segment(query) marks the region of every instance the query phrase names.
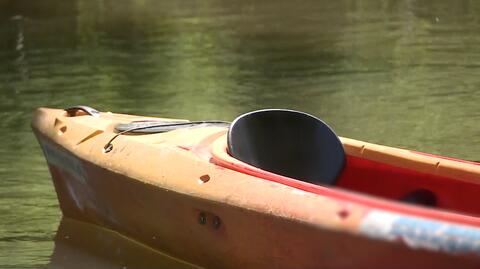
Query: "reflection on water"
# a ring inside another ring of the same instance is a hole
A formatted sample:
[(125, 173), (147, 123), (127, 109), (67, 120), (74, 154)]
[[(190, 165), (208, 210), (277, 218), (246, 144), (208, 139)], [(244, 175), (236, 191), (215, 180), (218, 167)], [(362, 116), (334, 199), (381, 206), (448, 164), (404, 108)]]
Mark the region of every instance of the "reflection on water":
[(62, 218), (54, 242), (55, 246), (49, 264), (45, 266), (45, 269), (83, 269), (87, 268), (104, 269), (129, 269), (133, 268), (138, 269), (165, 268), (172, 269), (194, 269), (199, 267), (186, 263), (168, 256), (129, 239), (115, 232), (94, 225), (81, 222), (66, 218)]
[(54, 246), (52, 240), (61, 215), (44, 160), (29, 128), (30, 113), (37, 106), (65, 107), (76, 104), (85, 104), (99, 109), (130, 113), (196, 119), (221, 119), (228, 120), (245, 111), (268, 107), (284, 107), (302, 110), (317, 115), (333, 126), (341, 136), (474, 160), (480, 160), (480, 75), (480, 2), (472, 0), (375, 1), (369, 0), (314, 1), (308, 0), (297, 2), (284, 0), (250, 1), (189, 0), (171, 1), (145, 0), (45, 0), (39, 1), (17, 0), (0, 0), (0, 137), (2, 142), (0, 151), (0, 268), (35, 268), (48, 263)]

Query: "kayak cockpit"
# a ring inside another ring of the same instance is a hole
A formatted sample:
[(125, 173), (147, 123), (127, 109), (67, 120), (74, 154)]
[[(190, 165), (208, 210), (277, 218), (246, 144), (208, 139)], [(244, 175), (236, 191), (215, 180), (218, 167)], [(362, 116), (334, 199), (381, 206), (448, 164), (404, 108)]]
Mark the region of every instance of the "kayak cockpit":
[[(313, 136), (308, 138), (304, 133), (312, 130), (293, 123), (290, 128), (278, 128), (274, 125), (282, 125), (286, 122), (290, 123), (291, 119), (285, 121), (285, 113), (292, 113), (285, 110), (263, 110), (253, 115), (257, 118), (245, 123), (241, 117), (232, 123), (228, 136), (217, 140), (212, 148), (213, 161), (222, 166), (261, 178), (277, 182), (306, 191), (344, 200), (365, 204), (372, 207), (428, 217), (465, 222), (464, 216), (480, 216), (480, 205), (476, 202), (480, 189), (480, 166), (467, 162), (430, 156), (406, 150), (376, 145), (345, 138), (338, 139), (341, 149), (335, 146), (335, 138), (326, 136), (326, 143), (309, 146), (318, 143)], [(309, 176), (275, 168), (290, 162), (305, 162), (305, 167), (314, 166), (331, 168), (337, 172), (322, 180), (320, 173), (314, 174), (319, 180), (313, 180)], [(318, 151), (325, 150), (327, 157), (331, 155), (331, 160), (324, 163), (312, 158), (298, 158), (299, 151), (289, 151), (292, 145), (298, 147), (304, 142), (303, 150), (310, 157), (312, 156), (311, 150)], [(274, 166), (264, 160), (268, 158), (285, 162)], [(248, 146), (248, 153), (239, 153), (238, 145)], [(294, 137), (295, 141), (279, 141), (285, 137)], [(301, 113), (298, 118), (312, 117), (307, 114)], [(235, 129), (238, 122), (242, 123), (240, 131)], [(295, 134), (277, 134), (278, 130)], [(259, 142), (267, 143), (268, 147), (263, 147)], [(457, 212), (461, 214), (443, 214), (447, 212)], [(427, 210), (427, 207), (441, 210)], [(409, 206), (408, 203), (422, 206)], [(244, 115), (251, 117), (251, 112)], [(232, 137), (238, 141), (231, 141)], [(252, 154), (252, 150), (259, 151)]]
[(480, 192), (480, 180), (474, 178), (473, 171), (466, 169), (465, 163), (420, 155), (406, 150), (380, 146), (341, 137), (346, 153), (346, 161), (335, 185), (318, 185), (273, 173), (253, 166), (234, 158), (228, 153), (227, 136), (223, 135), (212, 144), (212, 157), (211, 161), (223, 167), (305, 191), (336, 199), (341, 203), (348, 202), (362, 204), (368, 207), (412, 215), (467, 224), (480, 225), (480, 206), (475, 202)]

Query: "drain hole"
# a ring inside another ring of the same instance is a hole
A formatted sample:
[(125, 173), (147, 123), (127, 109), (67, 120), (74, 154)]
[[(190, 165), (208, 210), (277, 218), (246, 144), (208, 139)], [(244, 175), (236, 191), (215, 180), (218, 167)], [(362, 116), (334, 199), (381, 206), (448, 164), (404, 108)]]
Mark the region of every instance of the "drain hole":
[(208, 182), (210, 180), (210, 176), (206, 174), (201, 176), (200, 175), (199, 182), (200, 184)]
[(60, 135), (64, 134), (67, 130), (67, 126), (61, 126), (63, 127), (59, 128), (58, 133), (58, 135)]
[(338, 212), (337, 213), (337, 214), (340, 219), (344, 219), (347, 218), (350, 214), (348, 210), (344, 209), (343, 209)]

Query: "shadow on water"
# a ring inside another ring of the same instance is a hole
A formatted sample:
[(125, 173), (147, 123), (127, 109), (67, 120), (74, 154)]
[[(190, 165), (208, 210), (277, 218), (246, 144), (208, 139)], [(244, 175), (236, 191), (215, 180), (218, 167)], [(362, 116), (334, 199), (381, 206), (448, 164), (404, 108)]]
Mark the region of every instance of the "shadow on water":
[(129, 239), (117, 233), (98, 226), (82, 222), (67, 218), (63, 218), (60, 223), (54, 242), (55, 246), (49, 264), (42, 268), (47, 269), (83, 269), (87, 268), (104, 269), (146, 269), (157, 268), (180, 269), (192, 269), (201, 267), (194, 266), (161, 253)]

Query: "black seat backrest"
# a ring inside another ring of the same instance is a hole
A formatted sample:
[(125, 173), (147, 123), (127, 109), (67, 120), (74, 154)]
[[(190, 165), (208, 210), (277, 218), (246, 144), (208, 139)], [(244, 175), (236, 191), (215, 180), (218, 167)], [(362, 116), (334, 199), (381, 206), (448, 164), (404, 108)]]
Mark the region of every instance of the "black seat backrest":
[(334, 184), (345, 163), (345, 153), (341, 141), (329, 126), (319, 119), (311, 115), (298, 111), (278, 109), (266, 109), (247, 113), (236, 118), (231, 125), (228, 134), (228, 151), (235, 158), (258, 168), (281, 175), (317, 184)]

